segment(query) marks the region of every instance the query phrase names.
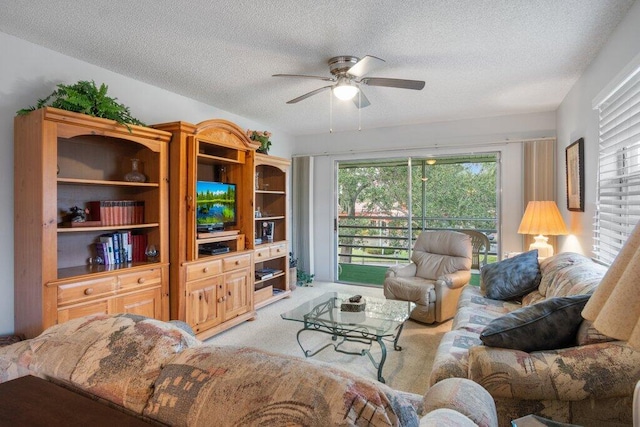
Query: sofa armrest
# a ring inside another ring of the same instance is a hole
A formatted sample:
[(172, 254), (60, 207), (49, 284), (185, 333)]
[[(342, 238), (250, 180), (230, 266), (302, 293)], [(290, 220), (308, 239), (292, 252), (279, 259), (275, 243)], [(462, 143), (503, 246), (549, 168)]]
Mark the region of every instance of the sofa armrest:
[(437, 383), (430, 387), (424, 396), (423, 409), (425, 415), (444, 408), (445, 409), (453, 410), (467, 417), (480, 427), (498, 427), (496, 408), (493, 398), (484, 388), (470, 380), (461, 378), (448, 378)]
[(0, 383), (12, 380), (23, 376), (36, 374), (29, 369), (29, 363), (32, 358), (32, 354), (29, 341), (25, 340), (6, 346), (0, 348)]
[(635, 351), (621, 341), (615, 341), (604, 343), (580, 346), (562, 349), (527, 353), (522, 351), (484, 346), (476, 346), (469, 349), (469, 378), (483, 386), (495, 398), (507, 398), (525, 400), (553, 400), (574, 401), (583, 400), (588, 398), (601, 399), (632, 396), (635, 385), (640, 378), (640, 352)]
[(388, 268), (385, 274), (385, 278), (390, 277), (390, 278), (397, 277), (415, 277), (417, 271), (417, 267), (415, 263), (411, 263), (407, 265), (399, 265), (393, 266)]
[(440, 276), (437, 280), (437, 283), (441, 283), (445, 285), (451, 289), (456, 289), (468, 284), (471, 278), (471, 272), (467, 270), (461, 270), (453, 273)]

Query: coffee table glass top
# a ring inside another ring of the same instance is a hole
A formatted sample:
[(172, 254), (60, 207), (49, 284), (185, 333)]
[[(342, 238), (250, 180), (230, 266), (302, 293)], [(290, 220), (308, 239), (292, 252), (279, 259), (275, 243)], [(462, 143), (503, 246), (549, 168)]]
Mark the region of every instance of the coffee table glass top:
[(292, 310), (281, 314), (282, 319), (304, 322), (308, 324), (331, 324), (335, 326), (358, 326), (367, 328), (368, 332), (380, 336), (393, 336), (397, 331), (398, 326), (407, 320), (414, 304), (409, 302), (370, 297), (362, 297), (366, 303), (365, 311), (359, 312), (353, 312), (341, 311), (341, 304), (348, 301), (352, 294), (343, 294), (335, 292), (329, 292), (304, 303)]

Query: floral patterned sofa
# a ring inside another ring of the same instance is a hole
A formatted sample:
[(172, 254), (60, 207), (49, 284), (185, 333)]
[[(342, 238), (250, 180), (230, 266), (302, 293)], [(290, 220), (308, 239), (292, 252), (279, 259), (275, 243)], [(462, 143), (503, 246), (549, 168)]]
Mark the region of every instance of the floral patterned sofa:
[(37, 337), (0, 348), (0, 383), (26, 375), (35, 375), (96, 399), (113, 407), (155, 423), (176, 426), (302, 425), (313, 426), (345, 425), (380, 426), (396, 425), (417, 426), (497, 426), (494, 402), (486, 391), (470, 380), (457, 379), (443, 382), (432, 388), (423, 396), (396, 391), (383, 384), (314, 361), (274, 354), (248, 348), (214, 346), (203, 344), (178, 325), (133, 315), (120, 314), (109, 316), (94, 316), (77, 319), (50, 328)]
[[(581, 255), (574, 253), (561, 253), (540, 262), (538, 284), (536, 288), (517, 301), (496, 300), (487, 297), (487, 283), (478, 286), (468, 286), (463, 290), (452, 325), (452, 330), (444, 335), (437, 351), (430, 379), (431, 385), (452, 377), (468, 378), (483, 386), (493, 397), (497, 407), (499, 426), (509, 426), (511, 420), (531, 413), (558, 421), (586, 425), (611, 426), (632, 425), (632, 398), (634, 386), (640, 378), (640, 352), (634, 351), (623, 342), (613, 340), (598, 333), (589, 322), (578, 316), (577, 330), (564, 346), (537, 350), (523, 350), (486, 345), (482, 340), (485, 329), (508, 316), (528, 310), (534, 305), (560, 298), (583, 298), (579, 295), (591, 294), (600, 282), (606, 268)], [(547, 324), (547, 332), (552, 336), (562, 329), (562, 325)], [(532, 339), (538, 333), (528, 331)]]

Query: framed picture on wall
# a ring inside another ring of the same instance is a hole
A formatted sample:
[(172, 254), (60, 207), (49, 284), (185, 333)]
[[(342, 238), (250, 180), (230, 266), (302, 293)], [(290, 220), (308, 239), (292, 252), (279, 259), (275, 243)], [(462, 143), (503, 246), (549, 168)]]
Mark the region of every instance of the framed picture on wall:
[(566, 177), (567, 199), (567, 207), (569, 211), (575, 211), (584, 212), (584, 139), (580, 138), (566, 148)]

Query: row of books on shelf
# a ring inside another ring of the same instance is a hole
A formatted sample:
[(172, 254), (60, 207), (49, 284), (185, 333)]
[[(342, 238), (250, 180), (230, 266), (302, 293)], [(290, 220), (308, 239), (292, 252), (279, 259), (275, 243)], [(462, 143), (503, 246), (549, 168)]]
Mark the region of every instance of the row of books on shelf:
[(105, 265), (128, 263), (129, 262), (139, 262), (146, 261), (146, 256), (145, 251), (147, 244), (147, 238), (146, 234), (133, 234), (129, 231), (125, 231), (100, 235), (99, 242), (95, 243), (96, 253), (103, 261)]
[(113, 226), (139, 224), (144, 223), (144, 201), (128, 200), (118, 200), (116, 201), (95, 201), (89, 202), (89, 213), (93, 221), (100, 221), (101, 225), (106, 226)]

